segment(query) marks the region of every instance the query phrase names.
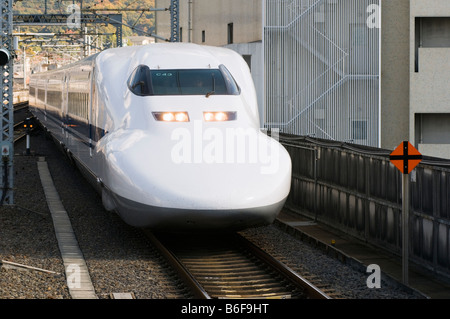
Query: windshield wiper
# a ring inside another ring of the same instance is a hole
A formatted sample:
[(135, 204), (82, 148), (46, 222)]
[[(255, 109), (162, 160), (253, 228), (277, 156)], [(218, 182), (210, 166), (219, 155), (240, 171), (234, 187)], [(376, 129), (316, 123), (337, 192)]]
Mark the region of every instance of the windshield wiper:
[(207, 98), (212, 95), (215, 94), (215, 78), (213, 73), (212, 75), (212, 91), (209, 92), (205, 95), (206, 97)]

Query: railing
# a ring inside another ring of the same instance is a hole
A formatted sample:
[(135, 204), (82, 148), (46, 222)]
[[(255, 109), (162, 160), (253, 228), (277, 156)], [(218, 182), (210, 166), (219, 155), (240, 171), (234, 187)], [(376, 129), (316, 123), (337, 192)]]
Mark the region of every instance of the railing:
[(267, 11), (273, 13), (266, 16), (266, 24), (267, 28), (272, 29), (288, 29), (292, 27), (304, 16), (312, 13), (315, 8), (320, 5), (323, 0), (267, 0)]
[[(343, 143), (326, 141), (302, 137), (291, 137), (281, 134), (280, 140), (289, 152), (293, 162), (291, 192), (287, 201), (286, 207), (329, 225), (395, 254), (401, 255), (402, 241), (401, 221), (402, 217), (401, 173), (389, 162), (389, 151)], [(425, 158), (419, 166), (414, 170), (410, 187), (410, 256), (411, 260), (439, 274), (444, 275), (450, 279), (450, 161)]]
[[(282, 132), (300, 135), (310, 135), (337, 140), (354, 140), (361, 144), (378, 146), (379, 108), (378, 40), (373, 30), (369, 32), (361, 18), (366, 12), (368, 0), (333, 1), (325, 0), (266, 0), (265, 41), (265, 54), (266, 76), (265, 125), (269, 128), (280, 128)], [(360, 135), (355, 130), (359, 122), (365, 122), (367, 133)]]

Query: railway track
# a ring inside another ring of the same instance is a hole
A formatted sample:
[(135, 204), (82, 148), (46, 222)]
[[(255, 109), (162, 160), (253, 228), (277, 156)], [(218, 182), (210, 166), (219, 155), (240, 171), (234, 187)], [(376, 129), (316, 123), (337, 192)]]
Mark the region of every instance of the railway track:
[(192, 235), (182, 237), (178, 235), (156, 234), (146, 231), (146, 235), (175, 268), (187, 284), (191, 287), (196, 298), (215, 299), (265, 298), (270, 299), (328, 299), (329, 297), (309, 282), (238, 234), (223, 234), (214, 236), (208, 235)]
[(33, 117), (31, 113), (29, 111), (29, 107), (28, 102), (22, 102), (20, 103), (14, 104), (14, 143), (15, 143), (20, 140), (26, 136), (26, 128), (24, 128), (24, 124), (26, 119), (28, 118), (32, 118)]

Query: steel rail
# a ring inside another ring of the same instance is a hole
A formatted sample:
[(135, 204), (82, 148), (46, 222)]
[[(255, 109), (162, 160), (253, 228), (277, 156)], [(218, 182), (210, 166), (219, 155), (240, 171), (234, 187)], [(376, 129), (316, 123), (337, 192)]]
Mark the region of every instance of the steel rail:
[(179, 275), (188, 286), (192, 288), (193, 293), (196, 298), (201, 299), (212, 299), (199, 282), (192, 275), (189, 271), (171, 251), (156, 238), (154, 234), (144, 229), (144, 233), (147, 237), (152, 243), (167, 260), (172, 267), (176, 270)]
[(296, 285), (300, 286), (305, 289), (305, 290), (309, 299), (332, 299), (328, 295), (323, 292), (309, 281), (275, 258), (261, 249), (250, 241), (238, 234), (238, 237), (242, 244), (257, 257), (263, 260), (275, 270), (281, 273), (292, 282)]
[[(21, 133), (21, 128), (22, 128), (25, 121), (26, 120), (21, 117), (22, 118), (18, 120), (17, 115), (18, 113), (28, 109), (29, 106), (28, 101), (24, 101), (26, 102), (21, 102), (14, 104), (14, 123), (13, 127), (14, 131), (14, 141), (13, 139), (14, 144), (26, 136), (26, 134), (25, 133)], [(30, 118), (34, 118), (34, 116), (30, 116)]]
[(193, 288), (193, 292), (196, 298), (204, 298), (208, 299), (215, 298), (291, 298), (332, 299), (311, 283), (240, 235), (235, 234), (223, 238), (218, 241), (205, 236), (204, 242), (200, 239), (202, 244), (198, 247), (191, 242), (185, 246), (185, 240), (172, 241), (172, 238), (159, 240), (157, 236), (148, 231), (144, 231), (145, 234), (166, 259), (172, 267), (174, 267), (186, 284)]

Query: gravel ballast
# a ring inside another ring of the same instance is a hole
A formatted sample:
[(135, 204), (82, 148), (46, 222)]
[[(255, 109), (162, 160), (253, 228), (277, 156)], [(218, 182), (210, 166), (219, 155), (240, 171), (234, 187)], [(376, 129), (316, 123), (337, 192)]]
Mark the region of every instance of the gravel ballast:
[(107, 212), (103, 209), (100, 198), (68, 159), (42, 131), (38, 131), (31, 138), (33, 156), (23, 156), (24, 143), (17, 144), (15, 152), (14, 206), (0, 206), (0, 259), (33, 267), (40, 268), (58, 273), (54, 274), (17, 267), (2, 267), (0, 281), (0, 299), (71, 299), (66, 281), (65, 271), (54, 232), (52, 219), (48, 208), (37, 168), (37, 161), (43, 157), (47, 161), (52, 178), (63, 205), (69, 216), (80, 248), (84, 256), (98, 298), (110, 298), (112, 293), (130, 293), (135, 299), (153, 299), (184, 298), (188, 295), (174, 273), (169, 271), (164, 260), (148, 243), (140, 232), (122, 222), (116, 214)]
[[(123, 223), (117, 215), (105, 211), (102, 206), (100, 197), (58, 148), (42, 131), (36, 131), (31, 139), (33, 156), (23, 156), (24, 142), (19, 143), (15, 148), (14, 206), (0, 206), (0, 260), (12, 262), (46, 270), (42, 271), (3, 264), (0, 270), (0, 299), (71, 299), (66, 282), (65, 271), (54, 232), (52, 220), (40, 182), (37, 166), (38, 157), (43, 157), (48, 164), (56, 189), (69, 216), (81, 250), (86, 261), (94, 288), (99, 299), (110, 298), (112, 293), (130, 293), (135, 299), (174, 299), (191, 297), (184, 286), (140, 231)], [(283, 256), (290, 265), (298, 265), (310, 273), (323, 277), (334, 290), (339, 291), (344, 298), (354, 299), (365, 298), (415, 298), (416, 296), (391, 285), (383, 285), (381, 289), (369, 289), (366, 284), (367, 274), (359, 272), (325, 255), (273, 226), (245, 230), (241, 232), (262, 248)]]

